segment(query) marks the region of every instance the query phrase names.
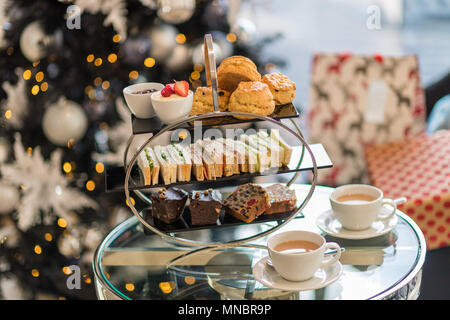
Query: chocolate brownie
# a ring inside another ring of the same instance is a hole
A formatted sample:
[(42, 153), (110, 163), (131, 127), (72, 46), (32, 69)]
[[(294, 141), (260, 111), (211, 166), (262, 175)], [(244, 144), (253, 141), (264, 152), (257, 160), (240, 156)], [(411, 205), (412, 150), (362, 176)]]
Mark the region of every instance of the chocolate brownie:
[(296, 206), (297, 201), (295, 191), (290, 189), (283, 185), (279, 184), (275, 184), (265, 188), (269, 196), (271, 205), (269, 209), (263, 213), (266, 214), (272, 214), (288, 212), (294, 210)]
[(268, 194), (265, 189), (260, 186), (253, 184), (245, 184), (240, 186), (228, 197), (224, 201), (225, 212), (244, 222), (249, 223), (253, 221), (257, 217), (265, 212), (270, 206)]
[(177, 188), (162, 188), (157, 191), (151, 194), (150, 198), (152, 202), (152, 216), (157, 219), (167, 224), (175, 223), (180, 217), (183, 212), (189, 194), (185, 191), (181, 189)]
[(209, 189), (210, 190), (198, 191), (192, 191), (190, 198), (190, 205), (189, 205), (191, 216), (191, 225), (205, 225), (216, 224), (218, 218), (222, 207), (222, 197), (221, 193), (217, 190)]

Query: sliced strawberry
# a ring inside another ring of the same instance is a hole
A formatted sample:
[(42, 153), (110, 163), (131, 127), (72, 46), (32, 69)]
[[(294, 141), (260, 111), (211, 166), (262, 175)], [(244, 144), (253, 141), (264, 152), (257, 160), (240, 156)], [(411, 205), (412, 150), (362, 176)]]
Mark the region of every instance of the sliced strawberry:
[(184, 81), (176, 81), (174, 84), (174, 90), (176, 94), (183, 97), (187, 97), (189, 93), (189, 84), (188, 82), (183, 80)]
[(166, 85), (167, 86), (169, 86), (171, 91), (173, 92), (171, 93), (175, 93), (175, 89), (174, 86), (175, 88), (175, 83), (171, 83)]

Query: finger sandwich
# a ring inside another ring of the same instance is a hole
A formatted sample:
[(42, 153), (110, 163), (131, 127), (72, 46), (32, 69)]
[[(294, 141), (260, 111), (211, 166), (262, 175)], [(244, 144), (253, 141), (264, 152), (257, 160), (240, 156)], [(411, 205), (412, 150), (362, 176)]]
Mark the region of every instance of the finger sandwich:
[(167, 146), (155, 146), (154, 151), (156, 158), (160, 165), (160, 171), (164, 184), (167, 185), (177, 182), (177, 165), (170, 155), (167, 149)]
[(235, 167), (236, 173), (240, 173), (240, 172), (244, 173), (249, 172), (248, 157), (248, 153), (246, 149), (241, 145), (236, 143), (236, 141), (232, 139), (225, 139), (221, 138), (225, 146), (234, 153), (235, 163)]
[(183, 145), (177, 144), (171, 144), (166, 147), (170, 155), (175, 162), (177, 166), (177, 180), (180, 182), (189, 182), (191, 179), (191, 170), (192, 164), (190, 156), (190, 152), (184, 149)]
[(204, 175), (207, 180), (216, 180), (217, 175), (216, 174), (216, 166), (213, 158), (208, 153), (203, 150), (203, 141), (199, 140), (195, 144), (191, 145), (191, 150), (194, 149), (196, 154), (200, 153), (202, 158)]
[(270, 165), (270, 155), (269, 151), (265, 146), (258, 143), (258, 138), (257, 140), (256, 135), (250, 135), (242, 134), (240, 137), (241, 141), (243, 142), (249, 147), (252, 152), (256, 153), (258, 162), (258, 167), (257, 171), (261, 173), (264, 172), (269, 169)]
[(224, 175), (226, 176), (230, 176), (234, 174), (240, 174), (238, 162), (237, 155), (235, 152), (235, 148), (230, 144), (226, 144), (226, 139), (222, 138), (221, 138), (217, 140), (219, 141), (217, 142), (222, 143), (224, 149), (223, 155), (224, 159)]
[(204, 139), (202, 142), (203, 152), (205, 153), (214, 161), (215, 173), (216, 178), (224, 176), (223, 175), (224, 171), (224, 167), (223, 154), (224, 148), (222, 144), (217, 141), (208, 139)]
[(284, 155), (285, 151), (284, 148), (279, 145), (278, 141), (271, 139), (267, 132), (264, 130), (260, 130), (262, 131), (258, 131), (257, 136), (258, 138), (258, 142), (263, 145), (269, 150), (270, 154), (271, 163), (271, 167), (282, 167), (284, 158), (286, 156)]
[(208, 176), (206, 172), (205, 173), (206, 170), (203, 164), (202, 154), (202, 150), (200, 145), (196, 144), (191, 144), (190, 147), (190, 152), (192, 164), (192, 173), (197, 181), (204, 181), (206, 175), (207, 176)]
[(138, 160), (138, 165), (142, 172), (144, 177), (144, 185), (157, 185), (159, 180), (160, 165), (158, 161), (152, 148), (147, 146), (139, 155)]
[(284, 148), (284, 155), (283, 164), (287, 166), (290, 163), (293, 151), (293, 149), (280, 135), (279, 130), (273, 129), (272, 129), (270, 133), (270, 138), (278, 142), (279, 145)]

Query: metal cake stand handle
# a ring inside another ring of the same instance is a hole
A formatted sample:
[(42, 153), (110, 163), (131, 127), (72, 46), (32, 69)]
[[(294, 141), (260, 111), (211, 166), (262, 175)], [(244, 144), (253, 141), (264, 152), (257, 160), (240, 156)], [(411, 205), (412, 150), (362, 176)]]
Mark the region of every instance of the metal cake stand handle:
[(207, 87), (211, 87), (212, 91), (213, 107), (213, 112), (220, 112), (219, 106), (218, 87), (218, 83), (216, 65), (212, 35), (207, 33), (204, 38), (204, 54), (206, 75)]

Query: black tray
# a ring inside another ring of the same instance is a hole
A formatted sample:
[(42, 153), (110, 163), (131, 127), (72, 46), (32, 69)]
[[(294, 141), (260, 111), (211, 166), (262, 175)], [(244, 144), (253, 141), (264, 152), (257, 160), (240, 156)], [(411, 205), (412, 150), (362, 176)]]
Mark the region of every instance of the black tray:
[[(153, 133), (153, 134), (158, 132), (163, 129), (165, 125), (161, 122), (159, 118), (155, 116), (155, 117), (147, 119), (140, 119), (132, 115), (132, 130), (134, 135)], [(258, 119), (241, 120), (234, 118), (230, 116), (223, 116), (209, 119), (201, 120), (203, 128), (209, 128), (214, 126), (231, 125), (254, 122), (263, 121)], [(279, 120), (291, 118), (296, 118), (300, 116), (300, 114), (292, 103), (290, 104), (276, 106), (275, 110), (273, 114), (269, 116), (276, 120)], [(190, 125), (181, 126), (177, 129), (193, 130), (193, 123)]]
[[(290, 217), (293, 211), (269, 215), (262, 215), (258, 217), (253, 221), (249, 223), (245, 223), (225, 213), (223, 207), (216, 223), (217, 224), (192, 226), (191, 221), (191, 215), (189, 206), (186, 206), (182, 215), (178, 221), (172, 224), (166, 224), (159, 220), (152, 217), (151, 208), (145, 209), (143, 212), (144, 219), (152, 226), (165, 233), (174, 233), (200, 230), (235, 226), (240, 225), (244, 225), (257, 224), (278, 221), (280, 222)], [(304, 217), (302, 213), (298, 213), (297, 217), (303, 218)], [(146, 229), (146, 233), (152, 233)]]
[[(298, 168), (298, 164), (301, 154), (302, 147), (298, 146), (293, 148), (293, 153), (290, 165), (279, 168), (273, 168), (273, 170), (265, 173), (245, 173), (228, 177), (224, 177), (213, 180), (198, 181), (192, 180), (189, 182), (179, 182), (168, 185), (163, 184), (153, 185), (153, 186), (141, 184), (141, 174), (136, 164), (131, 171), (131, 178), (129, 184), (129, 190), (142, 190), (161, 187), (169, 187), (195, 184), (203, 186), (211, 186), (223, 184), (239, 179), (240, 180), (250, 180), (255, 177), (260, 176), (264, 176), (278, 174), (294, 173), (300, 171), (307, 171), (313, 168), (311, 159), (306, 149), (305, 150), (305, 155), (301, 166)], [(106, 169), (105, 180), (106, 192), (124, 192), (125, 174), (124, 167), (107, 167)], [(319, 169), (332, 168), (332, 163), (322, 144), (313, 144), (309, 145), (316, 160), (318, 170)]]

